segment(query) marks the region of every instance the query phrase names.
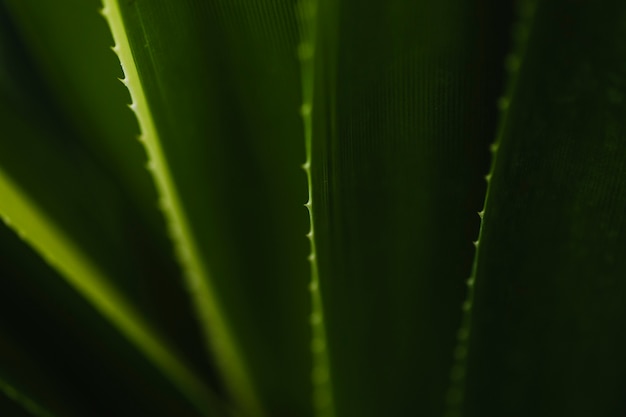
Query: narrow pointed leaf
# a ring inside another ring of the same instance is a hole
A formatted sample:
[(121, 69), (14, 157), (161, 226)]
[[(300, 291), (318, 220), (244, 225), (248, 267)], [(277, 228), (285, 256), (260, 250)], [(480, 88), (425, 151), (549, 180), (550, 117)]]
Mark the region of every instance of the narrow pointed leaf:
[(200, 415), (182, 396), (176, 393), (171, 384), (140, 350), (136, 349), (114, 325), (96, 311), (88, 301), (49, 266), (10, 229), (0, 225), (0, 280), (2, 287), (0, 294), (0, 316), (4, 318), (0, 326), (0, 375), (20, 392), (25, 393), (43, 407), (58, 416), (104, 416), (146, 413), (155, 416), (181, 415), (191, 417)]
[(624, 391), (626, 370), (624, 325), (626, 282), (624, 215), (626, 211), (626, 135), (626, 44), (620, 40), (626, 36), (626, 4), (620, 1), (594, 2), (539, 0), (525, 55), (501, 133), (499, 149), (487, 201), (476, 271), (476, 290), (468, 355), (465, 416), (505, 415), (528, 416), (616, 416), (624, 414)]
[(109, 49), (112, 42), (106, 23), (97, 12), (100, 5), (100, 0), (66, 0), (51, 2), (43, 2), (32, 0), (5, 0), (7, 9), (15, 23), (16, 28), (37, 66), (39, 74), (50, 89), (60, 110), (74, 123), (79, 134), (77, 138), (89, 149), (99, 162), (124, 182), (124, 186), (130, 190), (129, 195), (142, 210), (144, 218), (156, 225), (160, 220), (156, 206), (156, 194), (145, 166), (145, 154), (140, 143), (132, 138), (137, 132), (136, 122), (130, 109), (123, 107), (119, 103), (129, 102), (128, 91), (116, 78), (123, 78), (115, 53)]
[(503, 62), (501, 36), (509, 14), (507, 5), (494, 1), (387, 1), (364, 5), (356, 1), (321, 1), (318, 9), (311, 168), (312, 172), (314, 230), (334, 405), (334, 410), (321, 411), (320, 416), (362, 416), (442, 415), (466, 282), (469, 275), (479, 211), (488, 144), (495, 135), (495, 104)]
[(300, 101), (295, 1), (232, 2), (228, 1), (207, 2), (187, 0), (166, 3), (106, 1), (103, 13), (110, 23), (140, 125), (151, 168), (180, 261), (186, 270), (188, 286), (209, 344), (237, 406), (250, 415), (310, 415), (309, 336), (306, 324), (308, 309), (306, 249), (306, 182), (300, 166), (304, 161), (304, 141), (299, 116)]
[(171, 270), (166, 262), (160, 262), (156, 251), (147, 258), (133, 258), (135, 251), (130, 245), (146, 232), (138, 222), (129, 230), (129, 219), (135, 215), (124, 194), (120, 192), (114, 180), (75, 139), (76, 134), (71, 124), (57, 106), (45, 83), (41, 82), (14, 28), (3, 4), (0, 13), (3, 22), (0, 39), (2, 57), (0, 77), (0, 125), (3, 129), (0, 144), (0, 217), (52, 265), (103, 315), (152, 360), (154, 364), (201, 408), (210, 396), (204, 382), (194, 374), (147, 319), (138, 300), (141, 295), (133, 287), (136, 278), (148, 273), (151, 264), (160, 265), (164, 271)]

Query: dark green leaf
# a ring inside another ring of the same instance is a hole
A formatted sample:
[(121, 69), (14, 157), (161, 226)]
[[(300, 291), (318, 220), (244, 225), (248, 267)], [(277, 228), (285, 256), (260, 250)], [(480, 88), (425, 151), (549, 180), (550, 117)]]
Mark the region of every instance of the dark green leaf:
[(469, 276), (475, 236), (489, 142), (495, 137), (495, 98), (498, 94), (503, 58), (503, 32), (509, 16), (507, 5), (497, 1), (388, 1), (369, 4), (349, 1), (321, 1), (318, 14), (312, 158), (314, 236), (316, 245), (336, 417), (367, 416), (442, 415), (456, 333), (460, 321), (465, 279)]
[(626, 210), (626, 42), (626, 4), (620, 1), (594, 2), (567, 0), (548, 0), (539, 2), (526, 53), (504, 123), (487, 201), (476, 272), (476, 284), (467, 372), (466, 415), (563, 416), (622, 416), (625, 411), (626, 365), (624, 323), (626, 316), (625, 214)]
[(111, 24), (142, 131), (142, 135), (179, 257), (187, 272), (188, 284), (214, 354), (238, 407), (253, 415), (309, 415), (310, 407), (308, 306), (306, 248), (305, 178), (300, 166), (304, 160), (304, 141), (299, 116), (299, 74), (296, 55), (297, 33), (293, 1), (183, 1), (171, 2), (108, 2), (104, 12)]

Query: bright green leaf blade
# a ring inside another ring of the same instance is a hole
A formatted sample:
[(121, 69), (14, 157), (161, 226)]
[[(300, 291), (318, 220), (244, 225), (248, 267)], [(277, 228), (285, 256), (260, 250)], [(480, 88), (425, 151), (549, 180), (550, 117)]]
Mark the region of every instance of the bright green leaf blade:
[(30, 199), (16, 183), (2, 171), (0, 171), (0, 193), (3, 197), (0, 211), (5, 222), (15, 228), (22, 237), (52, 265), (107, 318), (160, 368), (193, 401), (203, 408), (206, 401), (211, 398), (203, 384), (177, 357), (173, 355), (136, 310), (112, 284), (109, 278), (75, 242), (44, 213), (35, 201)]
[(0, 324), (0, 375), (22, 392), (26, 392), (40, 404), (58, 416), (78, 416), (107, 417), (113, 415), (198, 416), (197, 412), (187, 403), (182, 395), (176, 395), (171, 385), (142, 353), (133, 347), (118, 330), (103, 317), (77, 292), (9, 229), (2, 225), (0, 229), (0, 315), (3, 319)]
[(129, 196), (142, 211), (143, 221), (149, 220), (155, 229), (161, 221), (156, 208), (156, 194), (145, 165), (145, 153), (140, 143), (132, 137), (137, 135), (136, 121), (131, 111), (119, 104), (129, 102), (128, 91), (115, 77), (123, 78), (115, 53), (109, 49), (112, 42), (106, 23), (97, 12), (100, 5), (100, 0), (63, 0), (57, 1), (5, 0), (9, 12), (15, 22), (20, 35), (37, 65), (39, 74), (50, 89), (59, 108), (72, 122), (79, 134), (78, 138), (91, 152), (100, 163), (112, 172), (128, 191)]
[[(311, 379), (313, 384), (312, 399), (314, 415), (332, 417), (335, 409), (332, 388), (332, 378), (327, 346), (327, 334), (322, 295), (320, 289), (319, 267), (317, 257), (317, 240), (315, 236), (315, 216), (313, 210), (313, 179), (311, 167), (313, 131), (313, 108), (314, 102), (316, 66), (320, 67), (325, 62), (315, 53), (317, 46), (317, 29), (330, 30), (325, 35), (330, 39), (334, 39), (336, 24), (332, 10), (319, 9), (319, 4), (317, 0), (300, 0), (297, 5), (297, 11), (300, 40), (298, 47), (298, 56), (300, 63), (302, 94), (301, 114), (303, 123), (306, 154), (307, 158), (303, 167), (307, 175), (308, 197), (306, 205), (309, 215), (310, 221), (308, 237), (310, 241), (310, 251), (309, 260), (311, 267), (311, 281), (309, 287), (311, 294), (311, 314), (310, 318), (311, 334), (311, 348), (312, 360)], [(318, 28), (318, 16), (324, 14), (324, 25)]]
[(89, 159), (100, 166), (112, 180), (133, 207), (133, 213), (126, 216), (125, 233), (126, 248), (129, 256), (142, 263), (142, 271), (125, 290), (140, 294), (132, 299), (140, 303), (144, 313), (161, 328), (175, 347), (188, 357), (199, 372), (211, 373), (185, 289), (180, 283), (180, 272), (171, 256), (172, 248), (166, 234), (162, 215), (158, 209), (156, 189), (146, 167), (145, 150), (137, 139), (138, 128), (134, 113), (122, 104), (131, 102), (127, 89), (117, 78), (123, 77), (118, 58), (110, 48), (113, 43), (109, 29), (104, 19), (97, 13), (99, 1), (64, 0), (59, 2), (9, 1), (7, 11), (14, 22), (8, 21), (3, 24), (5, 30), (14, 24), (17, 41), (22, 43), (22, 59), (30, 62), (30, 68), (19, 68), (18, 58), (6, 58), (20, 82), (12, 82), (16, 101), (29, 101), (18, 89), (27, 90), (33, 95), (27, 111), (32, 124), (45, 124), (40, 119), (56, 119), (56, 124), (66, 124), (65, 129), (73, 130), (62, 140), (83, 147), (89, 155)]
[(308, 315), (308, 266), (306, 262), (306, 182), (300, 166), (304, 161), (304, 140), (299, 116), (300, 100), (295, 4), (291, 1), (220, 1), (210, 2), (186, 0), (166, 3), (106, 1), (103, 13), (109, 20), (137, 114), (163, 207), (180, 260), (187, 271), (188, 285), (218, 364), (237, 405), (251, 415), (310, 415), (310, 373)]
[(525, 56), (503, 128), (486, 206), (476, 270), (475, 293), (467, 369), (466, 416), (478, 416), (512, 414), (520, 416), (615, 416), (623, 414), (626, 367), (624, 325), (625, 317), (626, 235), (624, 217), (626, 210), (626, 42), (626, 4), (620, 1), (591, 2), (539, 1)]
[[(316, 68), (313, 104), (312, 172), (314, 233), (326, 330), (335, 416), (442, 416), (465, 289), (464, 281), (469, 276), (479, 210), (488, 145), (495, 134), (495, 106), (503, 60), (502, 45), (509, 13), (506, 5), (496, 1), (385, 1), (363, 7), (359, 1), (320, 1), (315, 52)], [(332, 416), (332, 410), (320, 411), (320, 416)]]
[[(211, 397), (203, 381), (192, 373), (145, 318), (138, 298), (141, 294), (132, 287), (141, 281), (136, 278), (143, 276), (148, 277), (152, 267), (162, 267), (165, 272), (172, 269), (159, 259), (158, 251), (150, 252), (149, 246), (143, 249), (148, 255), (137, 260), (132, 256), (138, 252), (131, 245), (141, 239), (145, 232), (107, 172), (101, 169), (75, 141), (71, 127), (40, 83), (19, 45), (9, 24), (3, 24), (1, 33), (0, 120), (2, 135), (0, 142), (0, 211), (2, 218), (67, 278), (70, 283), (87, 298), (132, 341), (187, 395), (203, 409)], [(4, 23), (9, 21), (3, 5), (0, 15)]]

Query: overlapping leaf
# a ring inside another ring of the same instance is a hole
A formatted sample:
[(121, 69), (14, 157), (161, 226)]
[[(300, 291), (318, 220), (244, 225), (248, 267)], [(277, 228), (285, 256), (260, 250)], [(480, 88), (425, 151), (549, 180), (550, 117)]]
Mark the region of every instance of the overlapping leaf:
[(476, 231), (488, 144), (495, 135), (495, 104), (503, 60), (501, 40), (497, 36), (506, 25), (506, 5), (496, 2), (420, 1), (416, 2), (386, 1), (367, 5), (350, 1), (320, 1), (318, 15), (317, 60), (313, 106), (312, 174), (314, 227), (330, 364), (330, 373), (336, 416), (442, 415), (466, 279), (470, 271), (473, 235)]
[(106, 2), (104, 13), (111, 25), (138, 117), (153, 172), (181, 263), (186, 267), (188, 285), (218, 364), (238, 406), (254, 417), (269, 411), (275, 415), (310, 414), (308, 300), (308, 267), (306, 261), (306, 183), (300, 166), (304, 160), (304, 145), (299, 115), (300, 93), (296, 53), (297, 35), (294, 1), (241, 2), (225, 1), (206, 2), (192, 0), (162, 3), (134, 2)]
[[(30, 55), (3, 2), (0, 14), (3, 22), (1, 36), (0, 116), (2, 131), (0, 146), (0, 212), (3, 219), (10, 226), (66, 278), (67, 282), (57, 282), (58, 303), (67, 301), (62, 295), (67, 283), (75, 288), (108, 320), (185, 393), (199, 404), (207, 402), (206, 383), (192, 373), (155, 325), (148, 303), (141, 301), (146, 294), (169, 286), (162, 284), (162, 276), (154, 273), (175, 275), (174, 263), (161, 255), (163, 248), (153, 242), (153, 234), (123, 191), (119, 181), (107, 168), (103, 168), (83, 144), (73, 122), (73, 115), (63, 111), (45, 79), (40, 77), (35, 58)], [(152, 275), (152, 289), (142, 292), (141, 285)], [(176, 291), (171, 291), (171, 300), (175, 300)], [(5, 279), (17, 279), (8, 274)]]
[(625, 130), (626, 48), (622, 40), (626, 34), (626, 6), (619, 0), (599, 3), (559, 0), (539, 1), (524, 58), (501, 132), (499, 148), (488, 195), (476, 269), (476, 287), (468, 355), (465, 415), (574, 416), (615, 416), (623, 414), (625, 409), (623, 390), (626, 372), (624, 325), (626, 314), (624, 301), (626, 268), (623, 255), (626, 245), (624, 237), (626, 142)]

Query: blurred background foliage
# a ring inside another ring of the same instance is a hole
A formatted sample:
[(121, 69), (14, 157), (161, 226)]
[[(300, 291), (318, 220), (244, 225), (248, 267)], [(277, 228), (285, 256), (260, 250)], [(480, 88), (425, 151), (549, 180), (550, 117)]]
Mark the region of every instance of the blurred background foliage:
[[(223, 317), (208, 322), (196, 308), (198, 293), (172, 230), (171, 206), (154, 184), (155, 169), (139, 139), (141, 132), (123, 76), (100, 0), (0, 0), (0, 216), (0, 414), (10, 416), (110, 416), (114, 415), (282, 417), (467, 416), (623, 416), (626, 412), (626, 315), (625, 212), (626, 2), (570, 0), (391, 0), (366, 3), (349, 0), (116, 0), (170, 175), (199, 250), (194, 256), (210, 270), (205, 277)], [(74, 265), (90, 264), (117, 296), (111, 299), (154, 338), (147, 342), (133, 337), (86, 285)], [(190, 377), (177, 380), (174, 362), (150, 356), (151, 345), (163, 348)], [(308, 241), (307, 194), (310, 199), (315, 253)], [(216, 348), (225, 334), (238, 354)], [(239, 368), (245, 370), (245, 384), (237, 385)], [(311, 323), (325, 330), (312, 339)], [(310, 166), (311, 190), (302, 165)]]

